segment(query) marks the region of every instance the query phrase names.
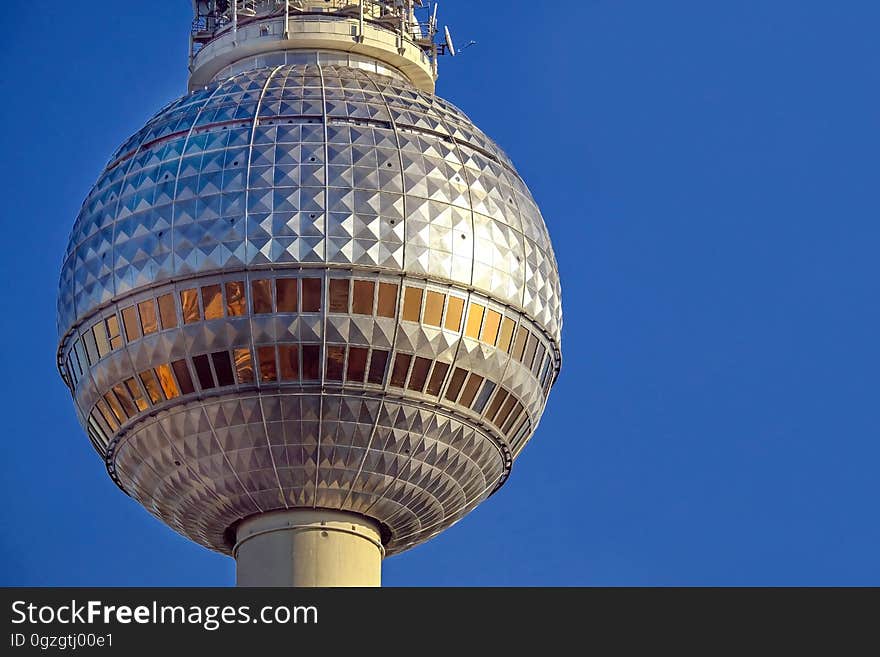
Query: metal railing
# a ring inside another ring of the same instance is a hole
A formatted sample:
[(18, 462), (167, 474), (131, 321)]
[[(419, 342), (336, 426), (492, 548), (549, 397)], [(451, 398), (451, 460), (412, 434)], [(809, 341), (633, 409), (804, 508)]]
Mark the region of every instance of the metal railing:
[(415, 10), (429, 9), (429, 3), (422, 0), (410, 0), (406, 2), (391, 0), (210, 0), (196, 3), (198, 13), (192, 20), (190, 58), (191, 62), (202, 48), (216, 38), (230, 29), (235, 32), (238, 28), (254, 21), (280, 17), (315, 16), (334, 16), (361, 20), (358, 37), (363, 34), (363, 23), (369, 23), (390, 31), (415, 44), (433, 58), (436, 54), (433, 42), (436, 34), (436, 22), (433, 17), (421, 21), (416, 18)]

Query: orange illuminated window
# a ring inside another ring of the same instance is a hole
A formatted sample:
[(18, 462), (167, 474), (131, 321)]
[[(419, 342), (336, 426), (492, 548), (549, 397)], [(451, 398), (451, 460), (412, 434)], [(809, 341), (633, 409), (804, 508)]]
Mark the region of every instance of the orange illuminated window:
[(261, 382), (277, 381), (276, 355), (274, 346), (257, 347), (257, 353), (259, 364)]
[(173, 377), (171, 367), (167, 363), (154, 368), (154, 373), (158, 380), (166, 398), (170, 400), (179, 396), (180, 394), (178, 387)]
[(331, 279), (329, 283), (329, 311), (337, 313), (349, 313), (349, 279)]
[(524, 327), (520, 325), (512, 352), (511, 353), (512, 357), (517, 360), (521, 360), (527, 341), (529, 334), (528, 330)]
[(110, 352), (110, 344), (107, 338), (106, 326), (102, 320), (94, 326), (92, 331), (97, 345), (97, 349), (99, 357), (102, 358)]
[(176, 307), (173, 295), (169, 293), (158, 297), (159, 314), (162, 329), (168, 329), (178, 327), (178, 321), (176, 311)]
[(485, 309), (482, 305), (474, 303), (470, 306), (465, 332), (465, 336), (477, 339), (479, 338), (480, 330)]
[(533, 360), (536, 352), (538, 342), (537, 338), (534, 334), (530, 334), (528, 344), (523, 357), (523, 363), (527, 369), (531, 369)]
[(434, 367), (426, 392), (428, 394), (432, 396), (439, 396), (442, 385), (450, 366), (445, 363), (437, 362)]
[(475, 374), (471, 373), (464, 387), (464, 389), (458, 403), (466, 407), (470, 407), (473, 402), (479, 388), (483, 381), (483, 377)]
[(223, 317), (223, 308), (221, 286), (217, 284), (202, 287), (202, 300), (204, 308), (205, 320), (211, 320), (218, 319)]
[(453, 402), (457, 399), (466, 376), (467, 372), (461, 368), (456, 368), (450, 380), (445, 396), (448, 400)]
[(282, 381), (294, 381), (299, 379), (299, 357), (297, 345), (282, 344), (278, 346), (279, 352), (280, 376)]
[(251, 353), (249, 349), (244, 348), (242, 349), (235, 349), (233, 352), (234, 364), (239, 384), (254, 383), (254, 370), (251, 357)]
[(398, 285), (393, 283), (385, 283), (383, 282), (379, 284), (378, 301), (378, 307), (377, 314), (382, 317), (392, 318), (396, 317), (397, 309)]
[[(118, 318), (115, 314), (106, 319), (107, 335), (110, 345), (111, 350), (114, 350), (122, 346), (122, 337), (120, 333), (119, 322)], [(135, 328), (136, 333), (136, 337), (140, 337), (137, 333), (137, 328)]]
[(346, 376), (346, 380), (363, 383), (366, 372), (367, 360), (369, 351), (365, 348), (355, 347), (350, 347), (349, 350)]
[(382, 350), (377, 350), (373, 349), (368, 376), (368, 383), (379, 385), (383, 383), (388, 361), (389, 352)]
[[(298, 279), (286, 278), (276, 279), (276, 292), (278, 312), (297, 312), (297, 308), (298, 292), (297, 294)], [(271, 299), (269, 305), (271, 313)]]
[(501, 388), (498, 391), (488, 409), (486, 413), (486, 418), (490, 421), (494, 421), (495, 416), (499, 412), (509, 393), (505, 389)]
[(146, 410), (149, 406), (141, 389), (137, 382), (134, 378), (129, 378), (124, 382), (127, 389), (139, 412)]
[(225, 284), (227, 314), (230, 316), (240, 316), (246, 314), (245, 286), (243, 281), (230, 281)]
[(454, 296), (450, 296), (447, 311), (446, 319), (444, 323), (445, 328), (456, 332), (460, 331), (464, 307), (464, 300)]
[(313, 278), (304, 278), (302, 281), (302, 312), (321, 312), (321, 293), (322, 283), (321, 279)]
[(138, 309), (140, 317), (140, 323), (143, 335), (148, 335), (158, 331), (158, 318), (157, 318), (155, 302), (152, 298), (138, 304)]
[(445, 299), (445, 295), (434, 291), (428, 291), (426, 296), (424, 316), (424, 323), (433, 326), (439, 327), (441, 324)]
[(173, 362), (171, 366), (177, 379), (179, 388), (182, 394), (190, 394), (195, 392), (195, 387), (191, 377), (189, 368), (186, 361), (181, 359)]
[[(122, 317), (127, 341), (130, 342), (141, 337), (140, 326), (136, 306), (133, 305), (122, 309)], [(108, 329), (110, 326), (110, 319), (114, 319), (113, 324), (116, 332), (118, 333), (118, 322), (115, 316), (112, 318), (108, 318)]]
[(302, 378), (305, 380), (319, 380), (321, 367), (320, 352), (320, 346), (316, 345), (302, 345)]
[(480, 339), (488, 344), (495, 345), (497, 339), (501, 321), (501, 315), (496, 311), (489, 309), (486, 314), (485, 322), (483, 326)]
[(524, 409), (521, 403), (517, 402), (512, 413), (511, 414), (509, 420), (505, 424), (503, 428), (503, 432), (508, 433), (512, 430)]
[(353, 284), (354, 290), (353, 295), (352, 312), (356, 314), (369, 315), (373, 314), (375, 284), (371, 281), (355, 280)]
[(272, 305), (272, 301), (271, 280), (266, 279), (262, 280), (256, 280), (252, 281), (253, 312), (256, 314), (269, 314), (273, 312)]
[(537, 377), (539, 374), (542, 363), (543, 364), (546, 351), (545, 347), (539, 342), (536, 354), (534, 359), (532, 368), (533, 374)]
[(509, 318), (504, 318), (502, 324), (497, 346), (501, 350), (505, 352), (509, 352), (515, 326), (515, 322)]
[(159, 383), (153, 371), (151, 370), (147, 370), (140, 373), (139, 377), (152, 403), (157, 404), (165, 400)]
[(180, 299), (184, 323), (187, 324), (201, 321), (201, 316), (199, 307), (198, 290), (195, 288), (180, 291)]
[(107, 403), (104, 399), (99, 399), (96, 405), (99, 411), (111, 430), (115, 432), (120, 427), (117, 420)]
[(235, 383), (233, 374), (232, 365), (228, 351), (219, 351), (211, 354), (211, 359), (214, 367), (214, 371), (216, 375), (218, 386), (229, 386)]
[(432, 361), (422, 357), (416, 357), (413, 366), (408, 386), (409, 389), (421, 393), (425, 386)]
[(121, 405), (124, 412), (129, 418), (134, 416), (137, 412), (136, 408), (127, 391), (123, 384), (118, 384), (113, 386), (111, 396), (114, 392), (116, 397)]
[(390, 385), (397, 387), (404, 387), (412, 356), (407, 354), (398, 353), (395, 358), (390, 379)]
[(216, 384), (212, 373), (208, 357), (207, 355), (201, 355), (193, 357), (193, 362), (199, 383), (202, 389), (206, 390), (214, 388)]
[(343, 377), (345, 356), (345, 347), (341, 346), (327, 346), (326, 351), (326, 380), (333, 381), (342, 381)]
[(127, 418), (118, 400), (111, 390), (104, 395), (104, 399), (112, 411), (115, 418), (118, 422), (120, 424), (124, 423)]
[(419, 288), (406, 287), (404, 293), (404, 303), (402, 320), (419, 322), (423, 290)]
[(511, 393), (507, 398), (500, 411), (494, 420), (494, 423), (499, 427), (503, 427), (517, 402), (516, 398)]

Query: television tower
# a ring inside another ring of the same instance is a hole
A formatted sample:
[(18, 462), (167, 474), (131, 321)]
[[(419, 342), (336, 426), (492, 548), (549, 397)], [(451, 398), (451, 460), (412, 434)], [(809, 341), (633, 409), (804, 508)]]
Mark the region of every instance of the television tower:
[(85, 430), (115, 483), (168, 526), (206, 547), (236, 558), (238, 585), (295, 586), (380, 585), (381, 561), (445, 530), (500, 488), (538, 423), (560, 367), (561, 304), (558, 271), (547, 230), (535, 202), (507, 156), (456, 107), (434, 95), (438, 57), (456, 53), (448, 29), (439, 29), (435, 4), (411, 0), (199, 0), (193, 3), (189, 93), (167, 105), (115, 152), (86, 199), (72, 229), (60, 277), (58, 365)]

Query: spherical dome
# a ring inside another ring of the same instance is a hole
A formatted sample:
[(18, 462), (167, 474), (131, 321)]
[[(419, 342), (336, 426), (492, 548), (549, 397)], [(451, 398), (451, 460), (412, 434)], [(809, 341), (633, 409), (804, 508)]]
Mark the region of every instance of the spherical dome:
[(117, 484), (170, 526), (210, 548), (229, 553), (231, 532), (240, 520), (268, 510), (305, 507), (346, 510), (381, 522), (387, 553), (398, 552), (443, 530), (492, 493), (507, 477), (512, 461), (535, 430), (560, 364), (561, 307), (558, 274), (546, 227), (529, 192), (504, 153), (452, 105), (401, 80), (345, 66), (287, 65), (244, 71), (173, 102), (119, 148), (87, 198), (73, 228), (61, 276), (58, 312), (60, 369), (73, 394), (81, 420)]

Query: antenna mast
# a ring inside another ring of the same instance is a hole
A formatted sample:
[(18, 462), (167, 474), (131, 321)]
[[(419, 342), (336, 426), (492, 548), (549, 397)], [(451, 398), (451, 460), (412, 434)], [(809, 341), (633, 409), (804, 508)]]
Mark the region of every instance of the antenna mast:
[(418, 87), (433, 92), (438, 72), (439, 56), (456, 53), (447, 28), (440, 32), (437, 18), (439, 3), (429, 0), (325, 0), (320, 3), (314, 0), (193, 0), (194, 17), (191, 30), (189, 64), (191, 90), (203, 86), (237, 62), (250, 57), (290, 51), (335, 51), (367, 56), (394, 67)]

